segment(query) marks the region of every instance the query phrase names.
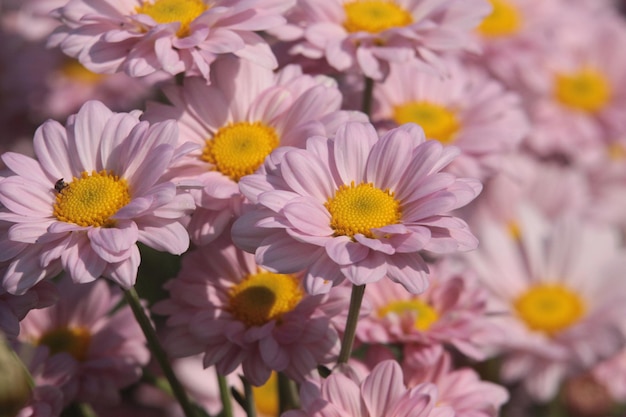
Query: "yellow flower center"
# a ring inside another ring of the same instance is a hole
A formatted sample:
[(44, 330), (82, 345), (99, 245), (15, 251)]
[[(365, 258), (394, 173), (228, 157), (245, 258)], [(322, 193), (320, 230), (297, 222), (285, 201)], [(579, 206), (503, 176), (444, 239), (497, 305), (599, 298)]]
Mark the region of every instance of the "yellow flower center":
[(410, 314), (415, 315), (414, 328), (421, 331), (427, 331), (439, 318), (437, 311), (428, 304), (418, 299), (413, 299), (411, 300), (402, 300), (394, 301), (383, 307), (378, 310), (378, 315), (382, 318), (390, 314), (402, 315), (405, 314)]
[(61, 66), (60, 71), (62, 75), (72, 80), (84, 83), (85, 84), (95, 84), (107, 77), (103, 74), (98, 74), (90, 71), (86, 68), (77, 60), (69, 59)]
[(275, 130), (271, 127), (259, 122), (252, 123), (248, 122), (240, 122), (220, 128), (214, 137), (206, 140), (206, 144), (201, 159), (214, 165), (216, 170), (236, 181), (242, 177), (254, 173), (265, 159), (279, 144), (279, 138)]
[(374, 187), (372, 183), (362, 183), (356, 186), (353, 181), (350, 185), (341, 185), (333, 197), (329, 198), (325, 205), (331, 216), (330, 226), (335, 230), (335, 236), (348, 236), (352, 237), (356, 234), (362, 234), (373, 239), (372, 229), (398, 223), (401, 218), (401, 210), (399, 202), (394, 198), (394, 194), (388, 190), (384, 190)]
[(422, 127), (427, 139), (434, 139), (446, 144), (453, 142), (454, 138), (460, 127), (460, 124), (454, 113), (443, 106), (425, 101), (420, 101), (403, 104), (395, 107), (393, 117), (394, 121), (399, 124), (410, 123), (416, 123)]
[(520, 227), (519, 222), (511, 220), (513, 221), (509, 221), (506, 225), (507, 230), (510, 236), (515, 240), (520, 241), (522, 236), (522, 232)]
[(138, 14), (145, 14), (151, 17), (155, 21), (160, 24), (164, 24), (176, 22), (180, 22), (180, 27), (177, 33), (177, 37), (183, 37), (189, 35), (189, 26), (195, 19), (209, 8), (202, 0), (157, 0), (153, 3), (145, 2), (140, 6), (135, 9)]
[(591, 113), (595, 112), (601, 109), (606, 105), (610, 98), (610, 86), (608, 81), (604, 75), (597, 70), (586, 68), (573, 73), (556, 74), (555, 96), (564, 105), (573, 109)]
[(541, 284), (531, 288), (515, 301), (515, 307), (520, 317), (522, 318), (529, 328), (551, 334), (555, 333), (568, 327), (577, 322), (585, 314), (585, 308), (583, 300), (576, 294), (568, 289), (558, 284)]
[(514, 34), (520, 29), (522, 22), (522, 17), (518, 9), (507, 0), (489, 0), (493, 7), (492, 13), (486, 17), (478, 27), (477, 29), (479, 33), (486, 37), (502, 37)]
[(90, 344), (91, 336), (90, 331), (82, 327), (68, 328), (63, 327), (53, 330), (44, 334), (37, 343), (39, 345), (46, 345), (50, 351), (50, 355), (58, 354), (63, 352), (68, 353), (74, 357), (77, 361), (85, 361)]
[(297, 279), (290, 275), (272, 273), (263, 271), (256, 274), (250, 275), (229, 290), (229, 312), (240, 321), (249, 326), (260, 326), (272, 320), (280, 320), (283, 315), (293, 310), (303, 297), (303, 292)]
[(396, 27), (403, 27), (412, 23), (413, 19), (410, 13), (392, 1), (376, 0), (356, 0), (344, 3), (344, 8), (346, 19), (343, 24), (344, 28), (349, 32), (356, 32), (363, 31), (371, 33), (378, 33)]
[(104, 170), (99, 172), (93, 171), (90, 176), (86, 171), (82, 173), (80, 178), (74, 177), (72, 181), (59, 190), (53, 208), (53, 214), (58, 220), (83, 226), (106, 227), (114, 226), (115, 222), (111, 217), (120, 209), (131, 201), (127, 180), (122, 179), (110, 172)]
[(280, 415), (279, 408), (278, 376), (274, 370), (270, 376), (270, 377), (266, 383), (259, 387), (253, 386), (252, 388), (254, 401), (256, 408), (257, 414), (266, 417), (277, 417)]

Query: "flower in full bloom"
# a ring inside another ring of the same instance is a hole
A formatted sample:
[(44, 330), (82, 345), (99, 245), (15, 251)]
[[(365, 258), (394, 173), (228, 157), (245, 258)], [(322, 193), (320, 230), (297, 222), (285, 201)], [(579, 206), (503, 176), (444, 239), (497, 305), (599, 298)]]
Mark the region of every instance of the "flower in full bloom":
[(289, 24), (271, 31), (282, 40), (294, 42), (290, 53), (303, 55), (308, 58), (325, 58), (331, 66), (340, 71), (355, 70), (377, 80), (387, 77), (389, 62), (408, 62), (416, 57), (424, 70), (432, 71), (434, 67), (441, 71), (446, 71), (439, 58), (444, 52), (472, 49), (468, 33), (492, 10), (487, 0), (453, 0), (442, 2), (421, 0), (328, 0), (323, 2), (315, 0), (300, 0), (287, 15)]
[(481, 189), (480, 181), (439, 172), (459, 154), (456, 147), (444, 147), (438, 141), (426, 141), (422, 129), (414, 124), (406, 124), (391, 130), (380, 138), (371, 124), (354, 122), (340, 126), (333, 140), (319, 135), (309, 138), (305, 149), (290, 149), (275, 158), (270, 155), (261, 171), (243, 178), (239, 184), (244, 195), (254, 204), (254, 208), (237, 219), (232, 230), (234, 242), (248, 252), (255, 252), (258, 264), (275, 272), (288, 273), (306, 269), (306, 290), (312, 293), (326, 292), (345, 278), (357, 285), (375, 282), (386, 276), (415, 293), (423, 291), (427, 285), (427, 266), (419, 252), (425, 250), (437, 253), (447, 253), (476, 248), (477, 242), (464, 221), (448, 213), (466, 204), (477, 196)]
[(28, 246), (9, 260), (2, 282), (8, 293), (21, 294), (41, 280), (65, 269), (75, 282), (89, 282), (101, 276), (109, 278), (126, 288), (134, 285), (140, 258), (137, 241), (161, 251), (179, 254), (187, 250), (189, 243), (188, 235), (181, 221), (194, 208), (193, 197), (177, 191), (175, 184), (162, 178), (168, 166), (189, 148), (176, 147), (178, 133), (175, 121), (152, 124), (139, 121), (140, 112), (114, 113), (100, 102), (92, 101), (82, 106), (78, 113), (69, 118), (66, 127), (53, 120), (46, 121), (35, 133), (34, 144), (37, 160), (15, 153), (6, 153), (1, 157), (12, 173), (0, 182), (0, 201), (4, 207), (0, 218), (12, 225), (0, 236), (4, 246), (14, 243)]
[(518, 95), (504, 89), (501, 84), (476, 68), (452, 59), (445, 59), (448, 76), (444, 78), (423, 72), (414, 65), (392, 65), (389, 77), (384, 82), (375, 84), (373, 121), (384, 126), (395, 126), (410, 122), (420, 125), (424, 130), (426, 138), (438, 140), (446, 144), (453, 144), (461, 149), (461, 154), (446, 169), (459, 175), (470, 176), (483, 179), (499, 169), (503, 154), (514, 151), (528, 131), (529, 127)]
[(518, 217), (518, 225), (514, 234), (507, 225), (486, 221), (477, 229), (481, 244), (480, 250), (466, 254), (470, 266), (474, 268), (480, 279), (490, 291), (490, 308), (508, 335), (499, 345), (504, 356), (502, 375), (504, 381), (521, 381), (534, 399), (543, 401), (552, 399), (564, 378), (589, 369), (600, 360), (616, 352), (626, 341), (623, 323), (626, 301), (626, 282), (623, 275), (626, 265), (626, 255), (620, 243), (619, 232), (613, 228), (587, 223), (577, 216), (567, 215), (548, 221), (536, 211), (524, 205)]
[(187, 75), (200, 75), (209, 80), (210, 65), (219, 54), (231, 53), (241, 58), (250, 59), (269, 68), (276, 67), (276, 60), (265, 40), (254, 32), (273, 28), (286, 22), (281, 14), (294, 4), (294, 0), (214, 0), (125, 0), (108, 3), (71, 0), (57, 11), (64, 24), (50, 37), (50, 43), (59, 46), (67, 54), (78, 59), (85, 67), (97, 73), (125, 72), (132, 77), (141, 77), (161, 71), (174, 75), (183, 72)]
[(241, 368), (242, 373), (252, 385), (262, 385), (269, 379), (272, 370), (284, 372), (290, 378), (300, 382), (320, 364), (326, 364), (335, 359), (340, 348), (336, 317), (347, 309), (349, 296), (347, 290), (321, 295), (307, 295), (302, 288), (300, 278), (293, 274), (277, 274), (258, 267), (253, 256), (235, 247), (229, 239), (223, 237), (186, 255), (179, 276), (165, 284), (171, 297), (156, 304), (155, 312), (168, 316), (165, 344), (171, 354), (180, 357), (204, 353), (204, 367), (215, 365), (219, 374), (227, 375)]
[(557, 154), (576, 161), (601, 147), (606, 146), (608, 142), (626, 135), (626, 85), (624, 75), (626, 71), (626, 54), (621, 46), (626, 42), (626, 29), (621, 18), (611, 15), (589, 19), (583, 9), (575, 22), (584, 22), (585, 29), (581, 31), (581, 25), (571, 24), (557, 40), (550, 52), (542, 61), (542, 65), (534, 68), (533, 80), (526, 85), (528, 99), (526, 105), (533, 128), (525, 143), (530, 150), (541, 157)]
[(50, 307), (29, 312), (20, 324), (21, 328), (18, 340), (24, 344), (47, 347), (47, 353), (42, 360), (44, 364), (50, 361), (58, 361), (58, 357), (65, 357), (76, 371), (57, 387), (63, 392), (63, 401), (65, 406), (75, 400), (88, 402), (113, 403), (119, 400), (119, 389), (130, 385), (138, 380), (141, 375), (141, 367), (147, 364), (150, 357), (143, 334), (128, 306), (118, 307), (123, 295), (120, 289), (103, 280), (82, 284), (75, 284), (65, 275), (58, 284), (58, 292), (63, 295), (56, 304)]
[(360, 319), (356, 330), (358, 339), (365, 343), (391, 344), (396, 343), (407, 346), (415, 344), (422, 346), (442, 345), (452, 345), (466, 356), (479, 360), (485, 359), (486, 353), (485, 349), (502, 336), (499, 328), (493, 325), (487, 315), (487, 297), (486, 290), (480, 286), (470, 272), (458, 270), (445, 258), (431, 266), (430, 285), (424, 293), (417, 295), (409, 294), (400, 287), (382, 281), (372, 284), (365, 293), (364, 299), (371, 308), (370, 314)]
[(239, 214), (243, 199), (237, 183), (243, 176), (254, 173), (270, 152), (280, 146), (304, 147), (306, 138), (313, 135), (332, 135), (341, 123), (351, 120), (365, 121), (366, 117), (361, 113), (340, 111), (342, 97), (335, 81), (325, 76), (314, 77), (302, 74), (301, 69), (293, 64), (276, 73), (251, 62), (230, 57), (217, 60), (211, 73), (211, 85), (207, 85), (202, 78), (186, 78), (182, 87), (171, 85), (163, 90), (173, 106), (150, 102), (144, 118), (152, 122), (176, 118), (181, 133), (179, 143), (191, 142), (198, 144), (198, 149), (183, 157), (172, 171), (177, 179), (193, 178), (204, 186), (196, 196), (197, 207), (187, 228), (195, 244), (204, 245), (219, 236), (233, 218)]
[(298, 410), (291, 410), (282, 415), (285, 417), (316, 417), (337, 416), (370, 417), (449, 417), (456, 415), (451, 407), (439, 404), (437, 388), (431, 383), (419, 384), (411, 388), (406, 387), (403, 380), (403, 372), (399, 364), (393, 360), (387, 360), (380, 363), (361, 381), (357, 381), (355, 376), (346, 376), (353, 373), (333, 372), (329, 377), (320, 382), (308, 381), (302, 385), (300, 392), (302, 408)]

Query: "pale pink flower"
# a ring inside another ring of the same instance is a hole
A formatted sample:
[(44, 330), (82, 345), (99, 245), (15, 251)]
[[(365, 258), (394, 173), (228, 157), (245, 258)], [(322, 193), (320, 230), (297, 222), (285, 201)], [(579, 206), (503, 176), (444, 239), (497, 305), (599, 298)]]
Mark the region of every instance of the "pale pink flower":
[(326, 364), (335, 359), (339, 349), (339, 337), (333, 318), (346, 310), (349, 297), (347, 289), (326, 295), (308, 295), (303, 292), (299, 276), (271, 273), (258, 267), (253, 256), (238, 249), (227, 239), (221, 238), (186, 255), (179, 276), (165, 284), (171, 297), (156, 304), (154, 310), (160, 314), (168, 315), (165, 345), (174, 356), (179, 357), (204, 353), (204, 367), (215, 365), (219, 374), (227, 375), (235, 371), (241, 364), (241, 372), (252, 385), (261, 385), (267, 381), (272, 370), (280, 371), (299, 382), (320, 364)]
[(440, 405), (438, 391), (434, 384), (428, 383), (420, 384), (408, 389), (403, 382), (403, 371), (398, 363), (393, 360), (386, 360), (377, 365), (362, 381), (355, 380), (354, 372), (343, 373), (335, 371), (328, 377), (321, 381), (308, 380), (300, 389), (301, 409), (288, 411), (281, 416), (286, 417), (329, 417), (336, 416), (369, 417), (448, 417), (456, 416), (452, 407)]
[(477, 230), (481, 245), (480, 249), (465, 256), (491, 294), (490, 309), (496, 316), (508, 336), (501, 343), (501, 351), (504, 356), (502, 375), (504, 381), (522, 381), (526, 389), (535, 400), (545, 401), (554, 397), (561, 381), (566, 377), (588, 369), (600, 360), (614, 353), (626, 341), (624, 327), (619, 325), (624, 319), (626, 300), (626, 283), (623, 276), (626, 260), (618, 231), (612, 228), (589, 224), (582, 219), (571, 215), (549, 220), (528, 207), (521, 207), (517, 227), (514, 232), (505, 224), (485, 221)]
[(219, 236), (239, 213), (243, 198), (237, 185), (240, 178), (255, 171), (272, 150), (280, 146), (304, 147), (306, 138), (313, 135), (332, 135), (341, 123), (352, 120), (367, 121), (365, 115), (355, 112), (340, 111), (342, 97), (335, 81), (327, 77), (304, 75), (297, 65), (288, 66), (276, 73), (251, 62), (230, 57), (218, 60), (212, 70), (210, 87), (202, 78), (186, 78), (182, 87), (171, 85), (163, 89), (172, 106), (149, 102), (144, 118), (152, 122), (176, 118), (181, 133), (179, 143), (191, 142), (197, 144), (199, 148), (181, 159), (171, 173), (178, 179), (194, 179), (202, 183), (202, 191), (194, 192), (197, 208), (188, 227), (193, 242), (202, 246)]
[(48, 120), (35, 132), (34, 143), (37, 160), (15, 153), (6, 153), (1, 157), (13, 174), (0, 181), (0, 201), (4, 207), (0, 218), (13, 225), (2, 235), (3, 246), (15, 243), (29, 246), (11, 258), (3, 278), (3, 286), (9, 292), (19, 295), (41, 280), (58, 272), (60, 267), (66, 270), (75, 282), (90, 282), (101, 276), (111, 279), (126, 288), (134, 286), (140, 257), (137, 242), (141, 242), (154, 249), (179, 254), (187, 250), (189, 242), (187, 233), (181, 222), (194, 207), (192, 196), (177, 192), (175, 184), (162, 178), (169, 165), (189, 149), (176, 147), (178, 133), (175, 121), (152, 124), (139, 121), (140, 112), (114, 113), (101, 103), (93, 101), (85, 104), (76, 115), (70, 116), (66, 128), (56, 121)]
[(423, 128), (427, 139), (435, 139), (447, 144), (455, 144), (462, 152), (445, 170), (456, 174), (484, 179), (498, 171), (504, 154), (514, 151), (529, 131), (529, 126), (518, 95), (503, 88), (501, 84), (478, 69), (453, 59), (445, 59), (448, 74), (445, 78), (423, 72), (416, 66), (408, 64), (391, 66), (390, 76), (382, 83), (377, 83), (374, 88), (374, 108), (372, 120), (386, 128), (409, 122), (416, 123)]
[(77, 372), (57, 387), (62, 390), (65, 406), (73, 401), (104, 403), (113, 403), (119, 400), (119, 390), (137, 381), (141, 375), (141, 367), (147, 364), (150, 357), (142, 331), (134, 319), (133, 314), (128, 306), (118, 307), (123, 295), (118, 287), (111, 288), (108, 282), (101, 280), (85, 284), (75, 284), (66, 275), (58, 285), (58, 292), (64, 295), (54, 306), (29, 312), (20, 324), (21, 328), (19, 338), (22, 343), (48, 347), (48, 356), (45, 361), (52, 361), (61, 356), (70, 359)]
[(459, 51), (464, 49), (477, 50), (468, 35), (492, 9), (486, 0), (449, 0), (437, 2), (425, 0), (372, 0), (368, 1), (356, 0), (300, 0), (287, 16), (290, 25), (280, 27), (272, 31), (280, 40), (294, 42), (290, 52), (294, 54), (301, 54), (308, 58), (325, 58), (332, 67), (339, 71), (356, 71), (376, 80), (381, 80), (387, 76), (390, 62), (407, 62), (417, 58), (425, 71), (445, 72), (445, 68), (439, 58), (444, 52)]
[(425, 355), (420, 351), (416, 351), (414, 355), (405, 350), (405, 356), (402, 364), (408, 388), (424, 383), (430, 382), (436, 385), (439, 393), (438, 402), (439, 406), (448, 406), (454, 409), (455, 417), (498, 417), (501, 406), (509, 400), (509, 394), (506, 389), (499, 385), (481, 380), (477, 372), (471, 368), (465, 368), (453, 369), (450, 355), (440, 349), (434, 349), (438, 352), (429, 352)]
[(210, 64), (221, 54), (231, 53), (241, 58), (250, 59), (269, 68), (276, 67), (276, 60), (265, 40), (255, 32), (277, 27), (286, 21), (281, 14), (294, 5), (294, 0), (153, 0), (125, 0), (113, 2), (87, 2), (83, 0), (71, 0), (66, 5), (58, 10), (58, 15), (64, 24), (50, 37), (50, 44), (59, 46), (67, 54), (78, 59), (85, 67), (97, 73), (125, 72), (132, 77), (140, 77), (162, 71), (174, 75), (184, 72), (187, 76), (200, 75), (209, 80)]
[(541, 65), (534, 68), (534, 79), (526, 85), (528, 95), (526, 106), (533, 128), (525, 143), (528, 149), (541, 157), (556, 155), (562, 155), (574, 161), (603, 146), (609, 141), (624, 136), (626, 130), (626, 53), (622, 47), (626, 41), (626, 28), (621, 18), (613, 16), (606, 16), (591, 19), (581, 10), (582, 15), (571, 24), (553, 44), (550, 54), (545, 56)]
[(311, 293), (325, 292), (345, 278), (357, 285), (375, 282), (385, 277), (400, 283), (412, 293), (422, 292), (427, 286), (428, 267), (420, 254), (422, 250), (444, 253), (473, 249), (478, 244), (464, 221), (448, 213), (466, 204), (480, 192), (481, 184), (476, 180), (439, 172), (459, 154), (456, 147), (444, 147), (437, 141), (426, 141), (421, 128), (411, 123), (391, 130), (379, 138), (372, 124), (348, 123), (339, 128), (334, 139), (318, 136), (309, 138), (305, 149), (292, 149), (269, 156), (261, 172), (243, 178), (239, 184), (243, 193), (255, 206), (236, 221), (232, 230), (234, 242), (245, 250), (256, 253), (257, 262), (272, 271), (287, 273), (307, 269), (305, 287)]
[(357, 338), (363, 343), (418, 345), (422, 346), (439, 345), (452, 345), (466, 356), (479, 360), (485, 359), (487, 353), (485, 349), (503, 336), (499, 328), (493, 325), (487, 315), (487, 294), (485, 289), (478, 285), (470, 271), (460, 270), (445, 260), (430, 266), (431, 270), (429, 287), (425, 292), (417, 296), (406, 292), (403, 288), (383, 281), (369, 285), (363, 299), (368, 302), (372, 312), (366, 317), (361, 318), (357, 327)]

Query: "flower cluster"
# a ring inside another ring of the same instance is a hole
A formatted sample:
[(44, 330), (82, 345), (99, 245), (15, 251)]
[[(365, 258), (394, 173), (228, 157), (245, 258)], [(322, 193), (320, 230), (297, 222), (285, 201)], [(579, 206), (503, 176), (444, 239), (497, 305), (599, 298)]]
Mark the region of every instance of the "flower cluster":
[(16, 0), (3, 3), (0, 26), (0, 119), (0, 369), (0, 414), (24, 417), (163, 415), (182, 417), (524, 417), (528, 416), (619, 417), (626, 406), (626, 135), (626, 8), (607, 0)]

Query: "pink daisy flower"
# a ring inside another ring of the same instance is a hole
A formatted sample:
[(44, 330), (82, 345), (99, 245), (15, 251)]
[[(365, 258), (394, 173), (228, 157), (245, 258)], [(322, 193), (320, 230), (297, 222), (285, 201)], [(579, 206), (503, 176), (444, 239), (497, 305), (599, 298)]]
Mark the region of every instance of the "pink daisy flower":
[(541, 157), (557, 154), (576, 160), (606, 145), (607, 141), (624, 136), (626, 132), (626, 53), (622, 47), (626, 41), (626, 28), (621, 18), (613, 16), (591, 19), (584, 14), (572, 22), (583, 22), (585, 26), (581, 31), (581, 23), (565, 28), (549, 54), (545, 56), (542, 65), (535, 69), (534, 81), (528, 84), (529, 98), (526, 105), (534, 129), (524, 143), (530, 150)]
[(187, 76), (200, 75), (208, 80), (211, 63), (221, 54), (231, 53), (241, 58), (250, 59), (269, 68), (276, 67), (276, 61), (267, 42), (254, 32), (277, 27), (285, 22), (281, 14), (294, 5), (294, 0), (125, 0), (113, 2), (87, 2), (83, 0), (71, 0), (66, 5), (58, 10), (58, 15), (64, 24), (50, 38), (50, 44), (59, 46), (67, 54), (76, 58), (87, 68), (97, 73), (125, 72), (132, 77), (140, 77), (161, 71), (174, 75), (185, 71)]
[(289, 24), (272, 31), (281, 40), (294, 42), (290, 52), (317, 59), (324, 57), (332, 67), (339, 71), (355, 70), (375, 80), (380, 80), (387, 76), (389, 62), (406, 62), (417, 58), (425, 71), (432, 71), (434, 66), (440, 72), (445, 70), (438, 56), (445, 52), (467, 49), (475, 49), (467, 34), (492, 10), (487, 0), (448, 0), (441, 2), (422, 0), (331, 0), (322, 2), (313, 0), (300, 0), (287, 16)]
[(252, 385), (261, 385), (267, 381), (272, 370), (280, 371), (299, 382), (320, 364), (326, 364), (335, 359), (339, 349), (339, 338), (333, 318), (346, 310), (349, 298), (348, 291), (338, 291), (328, 295), (306, 295), (302, 289), (300, 279), (294, 275), (273, 273), (257, 267), (253, 256), (236, 248), (226, 239), (219, 239), (185, 256), (179, 276), (166, 284), (171, 297), (154, 305), (155, 312), (169, 316), (167, 322), (169, 329), (164, 344), (172, 354), (178, 357), (204, 353), (204, 367), (215, 365), (219, 374), (227, 375), (235, 371), (241, 365), (243, 374)]
[(74, 284), (66, 275), (58, 285), (58, 292), (64, 295), (54, 306), (29, 312), (20, 324), (21, 328), (19, 338), (22, 343), (47, 347), (49, 356), (44, 361), (52, 361), (59, 356), (71, 358), (71, 362), (77, 369), (72, 377), (59, 386), (63, 393), (65, 406), (73, 401), (111, 403), (119, 401), (119, 390), (137, 381), (141, 375), (141, 367), (147, 363), (150, 357), (142, 331), (137, 324), (129, 307), (118, 308), (122, 295), (119, 288), (111, 288), (107, 282), (101, 280), (85, 284)]
[(623, 273), (626, 263), (626, 255), (620, 243), (619, 233), (614, 229), (588, 224), (573, 216), (564, 216), (550, 222), (529, 208), (523, 208), (519, 216), (519, 227), (516, 233), (499, 224), (485, 222), (479, 230), (481, 249), (465, 255), (491, 293), (490, 308), (496, 314), (507, 336), (501, 346), (504, 357), (502, 376), (504, 381), (522, 380), (526, 389), (534, 399), (545, 401), (554, 397), (561, 381), (566, 377), (588, 369), (600, 360), (617, 351), (626, 341), (624, 327), (620, 325), (626, 312), (626, 284)]
[(440, 404), (437, 389), (433, 384), (427, 383), (420, 384), (408, 389), (403, 382), (403, 372), (398, 363), (392, 360), (386, 360), (377, 365), (362, 381), (356, 381), (353, 372), (334, 372), (327, 378), (319, 382), (308, 381), (300, 388), (301, 410), (290, 410), (283, 414), (284, 417), (326, 417), (337, 416), (370, 417), (455, 417), (454, 409)]
[(499, 385), (481, 380), (477, 372), (470, 368), (453, 369), (450, 354), (438, 349), (437, 353), (429, 352), (425, 355), (418, 351), (415, 355), (407, 354), (402, 364), (406, 383), (409, 388), (423, 383), (430, 382), (436, 385), (439, 393), (438, 402), (439, 406), (448, 406), (454, 409), (456, 417), (498, 417), (500, 408), (509, 400), (509, 394), (506, 389)]
[(422, 126), (427, 139), (435, 139), (447, 144), (454, 144), (460, 148), (462, 154), (445, 169), (459, 175), (470, 176), (483, 179), (497, 171), (504, 154), (514, 151), (528, 131), (529, 127), (518, 96), (505, 90), (500, 84), (481, 71), (452, 59), (445, 59), (448, 77), (443, 78), (420, 71), (419, 67), (412, 65), (392, 65), (390, 75), (383, 83), (376, 84), (374, 90), (374, 110), (371, 119), (386, 127), (411, 122)]
[(304, 75), (298, 66), (289, 66), (276, 73), (250, 62), (233, 58), (224, 58), (215, 63), (209, 87), (202, 78), (186, 78), (182, 87), (172, 85), (165, 88), (164, 92), (173, 106), (150, 102), (144, 118), (153, 122), (176, 118), (181, 132), (179, 143), (191, 142), (197, 144), (199, 148), (182, 158), (172, 172), (178, 179), (192, 178), (204, 185), (200, 192), (195, 193), (197, 207), (187, 228), (195, 244), (204, 245), (219, 236), (235, 216), (239, 215), (243, 199), (237, 183), (244, 176), (255, 172), (270, 152), (280, 146), (304, 147), (305, 139), (313, 135), (332, 135), (340, 124), (349, 120), (366, 121), (365, 115), (355, 112), (340, 111), (342, 96), (334, 81), (328, 77)]
[(60, 267), (66, 270), (75, 282), (90, 282), (101, 276), (109, 278), (126, 288), (134, 285), (140, 258), (137, 241), (155, 249), (180, 254), (188, 249), (188, 233), (180, 222), (194, 206), (192, 196), (177, 193), (175, 184), (162, 178), (168, 166), (185, 152), (186, 148), (176, 148), (177, 129), (174, 121), (152, 124), (137, 120), (141, 112), (113, 113), (101, 103), (93, 101), (85, 104), (76, 115), (70, 116), (66, 127), (53, 120), (46, 121), (35, 133), (34, 144), (37, 160), (15, 153), (5, 153), (2, 158), (12, 174), (0, 182), (0, 201), (4, 207), (0, 219), (13, 224), (0, 238), (4, 246), (14, 243), (29, 246), (11, 259), (3, 278), (3, 286), (10, 293), (21, 294), (41, 280), (58, 272)]
[(288, 273), (307, 269), (305, 284), (308, 293), (325, 292), (345, 278), (357, 285), (375, 282), (386, 276), (415, 294), (426, 289), (428, 267), (419, 252), (424, 250), (440, 254), (476, 248), (477, 242), (464, 221), (448, 213), (468, 203), (481, 191), (481, 184), (476, 180), (439, 172), (458, 155), (458, 148), (442, 146), (439, 142), (425, 140), (423, 132), (417, 125), (407, 124), (391, 130), (380, 138), (370, 123), (348, 123), (339, 128), (334, 139), (318, 136), (309, 138), (305, 149), (290, 149), (279, 155), (270, 155), (261, 172), (243, 178), (239, 184), (243, 193), (255, 206), (236, 221), (232, 230), (235, 243), (245, 250), (256, 253), (257, 262), (273, 272)]
[(431, 266), (430, 285), (425, 292), (417, 296), (408, 293), (401, 287), (382, 282), (375, 283), (366, 291), (364, 299), (371, 306), (371, 313), (366, 317), (361, 318), (357, 327), (357, 337), (361, 342), (385, 344), (396, 343), (426, 346), (443, 344), (452, 345), (468, 357), (479, 360), (486, 359), (486, 347), (502, 337), (500, 329), (493, 325), (487, 315), (487, 291), (477, 285), (475, 278), (466, 272), (456, 271), (451, 262), (441, 261)]

